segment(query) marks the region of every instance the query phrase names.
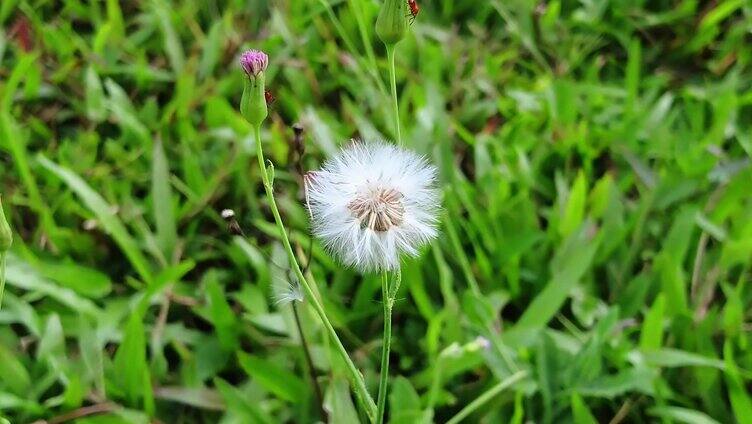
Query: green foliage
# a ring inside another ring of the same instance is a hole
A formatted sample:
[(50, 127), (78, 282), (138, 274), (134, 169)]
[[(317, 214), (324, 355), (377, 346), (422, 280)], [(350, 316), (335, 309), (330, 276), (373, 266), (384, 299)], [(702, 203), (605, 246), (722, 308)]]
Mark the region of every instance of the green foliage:
[[(752, 308), (752, 49), (752, 6), (744, 0), (528, 1), (418, 0), (422, 10), (395, 51), (402, 142), (437, 164), (444, 196), (441, 237), (416, 260), (406, 261), (395, 303), (387, 416), (390, 422), (611, 422), (747, 422), (752, 415), (750, 315)], [(308, 301), (297, 304), (314, 369), (310, 374), (292, 310), (274, 296), (293, 282), (255, 163), (253, 130), (239, 111), (245, 76), (236, 62), (242, 48), (260, 48), (270, 55), (265, 84), (275, 97), (261, 134), (279, 206), (293, 243), (332, 322), (375, 398), (382, 328), (379, 279), (340, 268), (316, 241), (311, 245), (300, 173), (314, 169), (350, 137), (396, 138), (387, 54), (374, 29), (382, 1), (87, 1), (0, 1), (0, 193), (14, 239), (5, 261), (7, 282), (0, 312), (0, 423), (59, 422), (76, 415), (79, 423), (243, 423), (316, 422), (324, 411), (332, 422), (355, 422), (366, 418), (348, 383), (347, 370)], [(242, 237), (219, 213), (233, 208)], [(294, 122), (303, 126), (302, 151), (292, 135)], [(312, 382), (321, 386), (321, 406)]]

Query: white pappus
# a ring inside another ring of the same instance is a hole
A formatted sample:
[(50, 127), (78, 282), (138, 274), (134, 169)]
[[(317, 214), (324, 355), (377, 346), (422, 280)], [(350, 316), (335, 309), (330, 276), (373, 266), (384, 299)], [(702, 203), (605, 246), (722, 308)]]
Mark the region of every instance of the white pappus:
[(345, 264), (364, 272), (399, 269), (401, 255), (417, 256), (419, 249), (437, 236), (438, 213), (440, 208), (440, 193), (436, 186), (437, 169), (423, 157), (411, 151), (383, 142), (354, 141), (325, 163), (321, 170), (306, 175), (306, 193), (314, 234), (332, 254)]

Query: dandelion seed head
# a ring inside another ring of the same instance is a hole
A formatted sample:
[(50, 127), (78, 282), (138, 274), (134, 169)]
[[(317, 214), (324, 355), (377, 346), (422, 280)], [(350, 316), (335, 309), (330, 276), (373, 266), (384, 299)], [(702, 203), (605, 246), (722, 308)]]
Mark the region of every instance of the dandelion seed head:
[(436, 237), (440, 194), (435, 187), (436, 168), (420, 155), (384, 142), (354, 142), (325, 163), (321, 170), (308, 174), (306, 180), (306, 193), (314, 234), (332, 254), (345, 264), (364, 272), (398, 269), (401, 255), (417, 256), (420, 248)]
[(257, 50), (247, 50), (241, 54), (240, 61), (241, 66), (248, 76), (254, 77), (265, 71), (268, 65), (268, 56), (264, 52)]

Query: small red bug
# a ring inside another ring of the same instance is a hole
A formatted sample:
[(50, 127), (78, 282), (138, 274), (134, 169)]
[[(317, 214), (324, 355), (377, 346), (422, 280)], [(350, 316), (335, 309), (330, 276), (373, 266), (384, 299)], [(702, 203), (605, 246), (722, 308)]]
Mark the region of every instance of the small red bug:
[(265, 90), (264, 94), (265, 98), (265, 100), (268, 106), (272, 105), (275, 101), (276, 99), (275, 97), (270, 90)]
[(410, 11), (410, 24), (412, 24), (415, 20), (420, 10), (420, 8), (417, 2), (417, 0), (407, 0), (407, 3), (409, 7)]

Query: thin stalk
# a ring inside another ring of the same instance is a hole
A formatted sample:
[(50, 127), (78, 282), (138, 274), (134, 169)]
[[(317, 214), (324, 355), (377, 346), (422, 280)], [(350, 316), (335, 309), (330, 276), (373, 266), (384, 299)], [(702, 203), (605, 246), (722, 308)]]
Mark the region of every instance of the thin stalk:
[(370, 63), (369, 71), (375, 79), (380, 91), (385, 95), (385, 88), (382, 79), (378, 75), (378, 69), (376, 57), (372, 45), (366, 26), (366, 21), (365, 19), (362, 0), (349, 0), (350, 6), (356, 19), (362, 42), (366, 51), (366, 55)]
[(452, 220), (449, 219), (449, 213), (445, 212), (444, 222), (449, 238), (450, 244), (460, 264), (463, 273), (468, 283), (469, 287), (475, 295), (480, 296), (481, 292), (478, 283), (473, 274), (469, 261), (460, 241), (457, 229), (455, 227)]
[(255, 126), (255, 139), (257, 147), (257, 157), (268, 202), (277, 226), (282, 243), (294, 272), (304, 289), (307, 297), (319, 317), (322, 321), (325, 329), (329, 336), (334, 342), (340, 355), (345, 363), (350, 377), (351, 383), (370, 420), (374, 422), (377, 410), (375, 402), (369, 394), (362, 376), (350, 358), (345, 348), (337, 335), (322, 306), (302, 272), (292, 248), (275, 200), (272, 186), (267, 171), (261, 143), (260, 126)]
[(327, 13), (339, 36), (344, 42), (346, 47), (355, 58), (357, 66), (355, 68), (358, 73), (363, 73), (363, 68), (365, 68), (377, 84), (377, 87), (382, 94), (385, 94), (385, 88), (383, 82), (378, 74), (377, 68), (374, 66), (366, 66), (363, 64), (363, 60), (357, 49), (334, 12), (330, 3), (326, 0), (319, 0), (319, 3), (323, 6)]
[(3, 293), (4, 295), (5, 280), (6, 258), (7, 252), (2, 252), (0, 255), (0, 308), (2, 307)]
[(445, 424), (455, 424), (460, 422), (476, 410), (492, 399), (500, 393), (515, 383), (527, 376), (527, 370), (522, 370), (510, 376), (479, 396), (449, 420)]
[(382, 274), (382, 295), (384, 319), (384, 330), (382, 342), (382, 351), (379, 388), (377, 402), (377, 424), (383, 424), (384, 418), (388, 381), (389, 367), (389, 357), (391, 342), (391, 319), (393, 299), (390, 293), (388, 272), (384, 271)]
[(388, 45), (386, 47), (387, 56), (389, 64), (389, 70), (391, 89), (394, 116), (396, 132), (396, 139), (398, 146), (402, 146), (399, 112), (399, 107), (396, 86), (395, 57), (395, 44)]
[(304, 354), (310, 378), (313, 384), (319, 408), (319, 412), (322, 420), (327, 421), (327, 414), (324, 408), (324, 400), (321, 388), (317, 379), (316, 376), (314, 365), (308, 344), (304, 334), (297, 306), (294, 299), (291, 304), (298, 333), (304, 352)]
[(443, 357), (439, 353), (433, 367), (434, 369), (432, 380), (429, 391), (427, 406), (429, 410), (433, 410), (437, 399), (438, 393), (440, 387), (441, 379), (442, 362)]

